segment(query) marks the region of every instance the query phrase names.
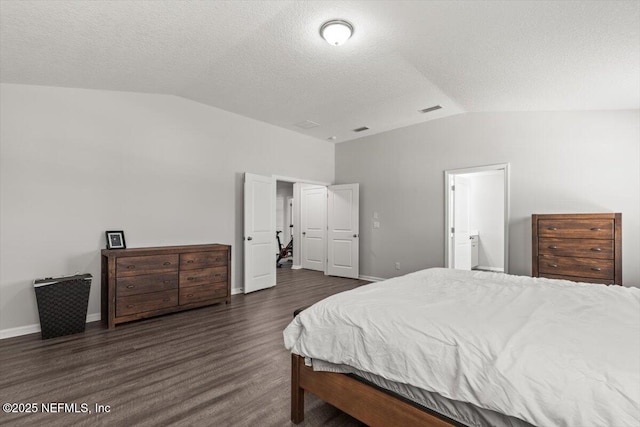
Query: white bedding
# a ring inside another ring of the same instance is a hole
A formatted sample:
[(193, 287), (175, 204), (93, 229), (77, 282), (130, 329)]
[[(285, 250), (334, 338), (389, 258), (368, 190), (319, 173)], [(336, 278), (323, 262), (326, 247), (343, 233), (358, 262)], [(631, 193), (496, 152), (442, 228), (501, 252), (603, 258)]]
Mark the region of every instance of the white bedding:
[(408, 384), (438, 393), (447, 398), (467, 402), (519, 418), (537, 426), (606, 427), (640, 426), (640, 289), (617, 286), (606, 286), (492, 273), (437, 269), (431, 269), (364, 286), (327, 298), (299, 314), (284, 331), (285, 346), (294, 353), (338, 364), (345, 364), (390, 380)]

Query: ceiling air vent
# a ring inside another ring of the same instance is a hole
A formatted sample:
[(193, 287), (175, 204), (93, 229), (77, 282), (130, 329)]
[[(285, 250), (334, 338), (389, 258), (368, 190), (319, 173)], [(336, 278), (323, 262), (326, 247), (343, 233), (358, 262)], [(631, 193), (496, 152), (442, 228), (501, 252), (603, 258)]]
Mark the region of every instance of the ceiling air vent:
[(419, 110), (418, 111), (418, 112), (423, 113), (427, 113), (429, 112), (438, 110), (442, 108), (440, 105), (436, 105), (436, 106), (431, 107)]
[(295, 124), (295, 126), (299, 127), (303, 129), (310, 129), (315, 127), (320, 126), (320, 124), (310, 120), (305, 120), (301, 122)]
[(358, 128), (352, 130), (355, 132), (360, 132), (364, 131), (369, 130), (369, 128), (365, 126), (361, 127)]

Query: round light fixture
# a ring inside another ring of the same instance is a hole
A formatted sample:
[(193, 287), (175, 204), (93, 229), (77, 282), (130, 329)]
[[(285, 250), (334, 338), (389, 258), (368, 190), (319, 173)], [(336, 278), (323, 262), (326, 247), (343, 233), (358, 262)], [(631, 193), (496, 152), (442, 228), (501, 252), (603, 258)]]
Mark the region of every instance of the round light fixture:
[(349, 39), (353, 33), (353, 26), (349, 22), (342, 20), (332, 20), (323, 24), (319, 31), (321, 35), (329, 44), (337, 46), (344, 44)]

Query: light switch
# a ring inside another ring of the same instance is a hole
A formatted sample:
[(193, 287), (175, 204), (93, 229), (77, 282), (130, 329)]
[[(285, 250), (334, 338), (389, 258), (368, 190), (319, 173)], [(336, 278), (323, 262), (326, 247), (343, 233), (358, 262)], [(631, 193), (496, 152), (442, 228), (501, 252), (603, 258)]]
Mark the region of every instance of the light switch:
[(378, 212), (373, 212), (373, 219), (378, 219), (379, 217)]
[(379, 229), (380, 227), (380, 222), (378, 221), (374, 221), (373, 224), (373, 228), (375, 229)]

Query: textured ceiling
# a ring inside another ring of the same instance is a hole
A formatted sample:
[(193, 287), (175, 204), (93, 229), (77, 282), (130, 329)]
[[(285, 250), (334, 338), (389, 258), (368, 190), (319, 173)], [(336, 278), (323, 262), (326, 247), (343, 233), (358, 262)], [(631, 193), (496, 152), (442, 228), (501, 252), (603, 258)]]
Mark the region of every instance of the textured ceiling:
[[(640, 108), (640, 1), (214, 1), (24, 1), (0, 0), (0, 78), (1, 82), (174, 94), (325, 140), (334, 135), (338, 142), (467, 111), (585, 110)], [(349, 20), (356, 28), (353, 36), (343, 47), (330, 46), (317, 33), (323, 22), (336, 18)], [(306, 130), (294, 125), (307, 119), (321, 124)], [(416, 110), (442, 104), (443, 109), (422, 115)], [(361, 133), (351, 131), (363, 125), (371, 129)]]

